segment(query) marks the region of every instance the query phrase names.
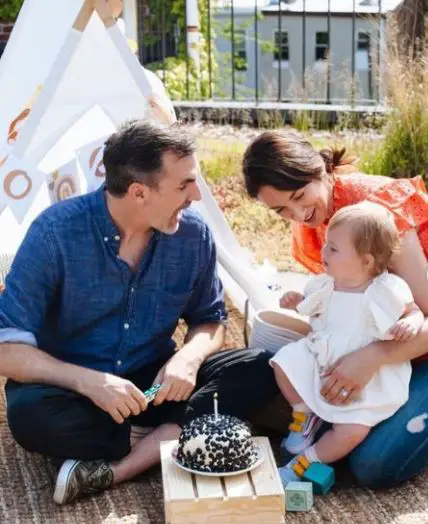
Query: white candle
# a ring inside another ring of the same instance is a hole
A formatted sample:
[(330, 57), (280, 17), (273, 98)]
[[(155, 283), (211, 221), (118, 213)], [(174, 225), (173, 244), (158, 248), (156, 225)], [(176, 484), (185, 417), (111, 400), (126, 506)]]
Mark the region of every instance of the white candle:
[(214, 393), (214, 409), (215, 419), (217, 422), (218, 418), (218, 392)]

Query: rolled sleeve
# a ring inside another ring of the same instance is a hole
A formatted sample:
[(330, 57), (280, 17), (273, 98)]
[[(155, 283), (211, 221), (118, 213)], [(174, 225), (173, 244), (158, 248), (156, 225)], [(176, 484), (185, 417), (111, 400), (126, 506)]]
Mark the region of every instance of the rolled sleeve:
[(217, 256), (216, 247), (211, 233), (207, 226), (201, 248), (203, 252), (202, 261), (199, 278), (186, 308), (183, 318), (190, 328), (202, 324), (222, 323), (227, 324), (227, 312), (224, 300), (224, 291), (222, 283), (218, 276), (217, 269)]
[(0, 330), (0, 343), (17, 343), (29, 345), (33, 346), (37, 346), (37, 342), (35, 337), (32, 333), (18, 329), (14, 328), (4, 328)]
[(13, 342), (37, 345), (36, 343), (39, 331), (46, 318), (47, 311), (55, 296), (57, 279), (57, 265), (51, 235), (43, 221), (37, 219), (29, 229), (16, 255), (6, 281), (5, 289), (0, 296), (0, 342)]

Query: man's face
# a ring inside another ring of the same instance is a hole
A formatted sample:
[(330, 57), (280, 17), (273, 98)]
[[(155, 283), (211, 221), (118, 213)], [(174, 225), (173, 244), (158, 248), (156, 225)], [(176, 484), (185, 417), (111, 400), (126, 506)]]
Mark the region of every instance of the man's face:
[(163, 156), (163, 169), (157, 186), (145, 189), (144, 210), (146, 216), (152, 228), (160, 231), (166, 234), (173, 234), (178, 230), (180, 218), (184, 209), (190, 206), (192, 201), (198, 201), (202, 198), (197, 182), (197, 177), (199, 170), (199, 165), (195, 154), (190, 155), (182, 158), (177, 157), (174, 153), (166, 152)]

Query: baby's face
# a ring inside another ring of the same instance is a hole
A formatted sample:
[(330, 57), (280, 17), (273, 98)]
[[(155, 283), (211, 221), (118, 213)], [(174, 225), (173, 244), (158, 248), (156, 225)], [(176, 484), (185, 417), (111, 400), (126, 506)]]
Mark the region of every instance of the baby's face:
[(353, 244), (351, 231), (348, 225), (342, 224), (327, 231), (326, 240), (322, 250), (322, 255), (325, 271), (328, 274), (333, 277), (336, 283), (342, 286), (351, 288), (361, 286), (371, 278), (373, 267), (369, 260), (360, 256), (357, 252)]

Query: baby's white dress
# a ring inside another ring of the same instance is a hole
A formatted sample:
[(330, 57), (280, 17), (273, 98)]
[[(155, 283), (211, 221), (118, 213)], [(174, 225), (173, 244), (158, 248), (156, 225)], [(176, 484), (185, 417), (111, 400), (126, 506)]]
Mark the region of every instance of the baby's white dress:
[(375, 278), (364, 293), (353, 293), (334, 290), (334, 282), (332, 277), (322, 274), (312, 278), (308, 283), (304, 292), (305, 299), (298, 306), (298, 312), (310, 317), (313, 331), (306, 337), (282, 347), (271, 360), (281, 367), (306, 405), (323, 420), (333, 423), (351, 423), (373, 426), (392, 415), (407, 401), (411, 374), (410, 362), (382, 366), (363, 390), (359, 398), (347, 405), (336, 406), (328, 403), (319, 393), (326, 378), (321, 377), (322, 370), (334, 363), (343, 355), (362, 348), (376, 340), (385, 340), (389, 338), (387, 332), (402, 315), (406, 304), (413, 302), (412, 294), (406, 282), (397, 276), (385, 272)]

